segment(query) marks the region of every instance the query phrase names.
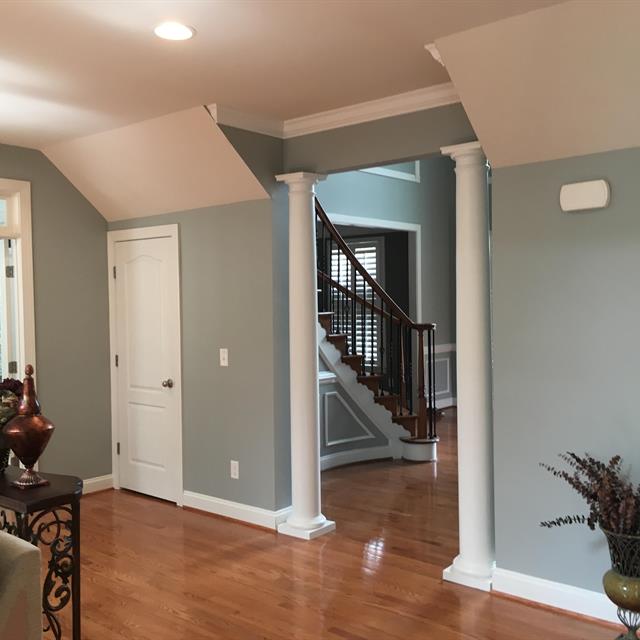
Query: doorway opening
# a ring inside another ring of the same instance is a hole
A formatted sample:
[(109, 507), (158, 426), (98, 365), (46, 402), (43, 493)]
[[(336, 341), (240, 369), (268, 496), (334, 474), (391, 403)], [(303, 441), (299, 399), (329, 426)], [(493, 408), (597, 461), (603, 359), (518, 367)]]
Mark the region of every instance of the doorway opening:
[[(420, 385), (427, 386), (427, 378), (420, 380), (418, 358), (427, 359), (427, 344), (420, 350), (419, 340), (408, 338), (402, 348), (411, 352), (403, 361), (407, 383), (399, 393), (384, 387), (386, 383), (378, 359), (388, 357), (384, 350), (390, 339), (396, 339), (397, 333), (385, 307), (381, 312), (364, 302), (365, 313), (344, 313), (338, 304), (332, 307), (337, 313), (320, 341), (320, 433), (325, 515), (344, 524), (345, 516), (331, 513), (331, 507), (342, 508), (344, 481), (356, 495), (361, 491), (349, 482), (365, 477), (364, 493), (355, 499), (362, 509), (393, 511), (398, 500), (412, 513), (428, 516), (423, 507), (423, 497), (436, 491), (437, 474), (444, 474), (449, 490), (456, 476), (455, 411), (455, 177), (449, 159), (437, 157), (331, 175), (317, 187), (319, 201), (339, 234), (365, 269), (414, 323), (438, 323), (431, 355), (433, 369), (426, 374), (435, 377), (435, 407), (446, 412), (436, 422), (442, 436), (438, 462), (418, 466), (403, 462), (402, 438), (409, 435), (413, 426), (409, 405), (417, 405)], [(356, 295), (366, 298), (365, 288), (358, 290), (358, 278), (337, 249), (331, 251), (331, 279), (344, 289), (351, 288)], [(339, 334), (349, 334), (348, 323), (355, 323), (355, 351), (364, 357), (362, 364), (355, 362), (357, 376), (340, 368), (335, 348), (352, 352), (348, 337), (344, 345)], [(455, 491), (446, 499), (449, 510), (457, 511)], [(390, 487), (377, 496), (373, 486)], [(410, 497), (418, 481), (421, 490)], [(364, 326), (358, 331), (358, 321)]]

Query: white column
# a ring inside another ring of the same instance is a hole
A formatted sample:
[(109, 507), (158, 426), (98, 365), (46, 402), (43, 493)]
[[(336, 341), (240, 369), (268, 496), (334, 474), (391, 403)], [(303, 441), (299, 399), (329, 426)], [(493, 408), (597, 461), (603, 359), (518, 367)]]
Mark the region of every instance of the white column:
[(493, 502), (490, 310), (490, 270), (488, 207), (488, 171), (486, 159), (478, 141), (442, 148), (442, 153), (456, 161), (456, 328), (457, 362), (459, 535), (459, 554), (444, 572), (443, 579), (480, 589), (490, 590), (495, 562)]
[(319, 418), (318, 353), (317, 328), (318, 317), (317, 302), (316, 221), (314, 201), (316, 182), (325, 178), (313, 173), (300, 172), (276, 176), (277, 180), (289, 186), (289, 302), (290, 370), (291, 446), (292, 488), (292, 511), (286, 522), (278, 526), (278, 532), (308, 540), (335, 529), (335, 523), (327, 520), (321, 513), (320, 445)]

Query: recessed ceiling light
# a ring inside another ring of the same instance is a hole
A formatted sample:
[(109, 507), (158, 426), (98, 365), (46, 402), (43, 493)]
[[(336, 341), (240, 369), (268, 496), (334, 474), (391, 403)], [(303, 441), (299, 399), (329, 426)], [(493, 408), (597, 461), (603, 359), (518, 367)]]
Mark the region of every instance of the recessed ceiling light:
[(154, 30), (155, 35), (162, 39), (178, 41), (191, 39), (195, 34), (195, 29), (192, 28), (178, 22), (170, 21), (159, 24)]

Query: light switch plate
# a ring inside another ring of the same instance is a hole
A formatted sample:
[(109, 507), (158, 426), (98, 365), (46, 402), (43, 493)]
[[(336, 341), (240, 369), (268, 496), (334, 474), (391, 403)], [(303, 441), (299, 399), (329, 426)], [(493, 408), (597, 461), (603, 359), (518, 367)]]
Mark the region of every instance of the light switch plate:
[(234, 460), (230, 460), (230, 477), (233, 479), (239, 479), (239, 462)]
[(229, 366), (228, 361), (228, 349), (226, 348), (220, 348), (219, 352), (220, 364), (221, 367), (227, 367)]

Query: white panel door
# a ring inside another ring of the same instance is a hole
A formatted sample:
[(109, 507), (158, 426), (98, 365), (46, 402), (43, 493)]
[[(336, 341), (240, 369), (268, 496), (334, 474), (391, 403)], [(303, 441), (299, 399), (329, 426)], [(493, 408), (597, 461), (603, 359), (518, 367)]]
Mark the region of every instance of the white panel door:
[(119, 455), (118, 459), (119, 483), (121, 487), (176, 502), (181, 502), (181, 453), (180, 304), (177, 236), (161, 237), (116, 241), (114, 260), (116, 269), (115, 276), (117, 380), (118, 392), (117, 398)]

